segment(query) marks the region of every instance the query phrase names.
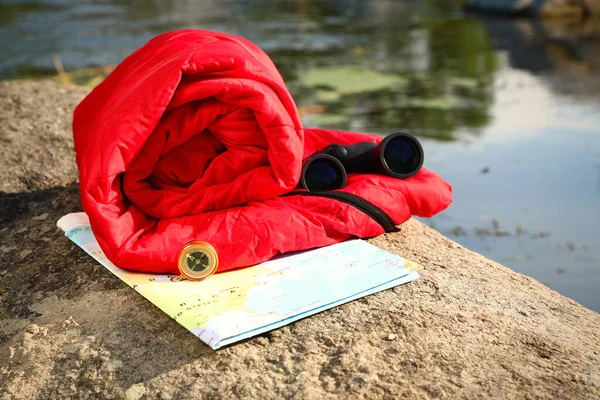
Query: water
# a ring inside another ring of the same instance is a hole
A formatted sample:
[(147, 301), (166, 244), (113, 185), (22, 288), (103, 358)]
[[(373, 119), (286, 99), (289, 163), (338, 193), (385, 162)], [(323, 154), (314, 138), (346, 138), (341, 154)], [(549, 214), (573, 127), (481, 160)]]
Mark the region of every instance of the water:
[(185, 27), (202, 28), (244, 35), (264, 48), (277, 64), (301, 110), (305, 125), (381, 133), (407, 130), (420, 136), (426, 153), (425, 166), (438, 172), (454, 186), (454, 204), (445, 212), (425, 222), (468, 247), (536, 279), (591, 308), (600, 311), (600, 70), (600, 21), (548, 22), (497, 19), (465, 14), (441, 1), (197, 1), (187, 0), (91, 1), (0, 1), (0, 79), (54, 72), (53, 55), (58, 55), (67, 70), (115, 64), (159, 32)]

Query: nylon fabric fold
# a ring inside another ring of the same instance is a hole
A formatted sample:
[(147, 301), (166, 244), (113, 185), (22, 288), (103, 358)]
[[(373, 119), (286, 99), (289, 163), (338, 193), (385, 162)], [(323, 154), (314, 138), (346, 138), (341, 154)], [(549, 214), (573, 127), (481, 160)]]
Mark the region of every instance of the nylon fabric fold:
[[(351, 206), (332, 199), (301, 196), (281, 196), (294, 190), (298, 182), (303, 158), (332, 143), (351, 144), (366, 140), (378, 142), (382, 137), (356, 133), (303, 128), (297, 108), (278, 71), (268, 56), (254, 44), (242, 37), (201, 30), (181, 30), (158, 35), (127, 58), (78, 105), (74, 113), (73, 130), (83, 210), (88, 214), (92, 229), (103, 251), (114, 264), (125, 269), (153, 272), (177, 273), (177, 255), (184, 245), (195, 240), (208, 241), (217, 251), (220, 259), (219, 272), (260, 263), (281, 253), (318, 247), (357, 237), (371, 237), (382, 233), (381, 225)], [(403, 181), (383, 176), (367, 175), (350, 176), (345, 191), (364, 198), (383, 210), (398, 224), (415, 215), (430, 216), (446, 208), (451, 203), (451, 186), (434, 173), (424, 168), (418, 175)]]

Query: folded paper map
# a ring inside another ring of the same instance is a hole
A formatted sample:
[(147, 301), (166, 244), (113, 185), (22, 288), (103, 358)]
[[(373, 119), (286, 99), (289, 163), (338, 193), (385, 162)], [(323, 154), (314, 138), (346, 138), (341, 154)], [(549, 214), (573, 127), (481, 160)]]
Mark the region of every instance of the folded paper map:
[(102, 252), (93, 234), (86, 213), (74, 213), (62, 217), (57, 224), (69, 238), (115, 275), (215, 350), (229, 344), (263, 333), (352, 300), (415, 280), (419, 275), (414, 269), (418, 265), (360, 240), (353, 240), (318, 249), (282, 256), (267, 262), (248, 268), (217, 274), (202, 282), (181, 281), (172, 275), (158, 275), (127, 271), (114, 266)]

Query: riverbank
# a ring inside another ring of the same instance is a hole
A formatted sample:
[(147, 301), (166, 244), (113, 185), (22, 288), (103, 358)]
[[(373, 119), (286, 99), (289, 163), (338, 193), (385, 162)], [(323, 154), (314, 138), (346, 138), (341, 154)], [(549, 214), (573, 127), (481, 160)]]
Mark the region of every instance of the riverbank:
[(0, 140), (4, 146), (0, 169), (0, 391), (3, 399), (40, 398), (221, 398), (242, 397), (265, 398), (355, 398), (359, 397), (478, 398), (598, 398), (600, 394), (600, 315), (530, 279), (466, 249), (415, 220), (405, 223), (400, 232), (371, 239), (371, 243), (424, 265), (416, 282), (361, 299), (214, 353), (210, 349), (120, 281), (65, 238), (55, 225), (57, 219), (68, 212), (81, 211), (70, 127), (72, 109), (89, 89), (46, 81), (0, 82)]

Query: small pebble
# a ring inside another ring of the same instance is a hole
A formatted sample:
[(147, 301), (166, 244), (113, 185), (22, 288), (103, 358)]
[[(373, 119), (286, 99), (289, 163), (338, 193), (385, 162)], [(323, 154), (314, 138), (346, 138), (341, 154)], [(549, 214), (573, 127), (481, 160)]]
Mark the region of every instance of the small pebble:
[(16, 247), (12, 246), (0, 246), (0, 251), (4, 252), (2, 253), (7, 253), (11, 251), (16, 249)]
[(24, 250), (22, 250), (19, 254), (21, 259), (23, 259), (28, 256), (28, 255), (32, 253), (32, 250), (26, 249)]
[(283, 333), (280, 329), (278, 330), (272, 331), (270, 334), (272, 338), (275, 338), (280, 337), (284, 334)]
[(72, 316), (68, 316), (70, 317), (64, 321), (63, 324), (63, 328), (72, 327), (70, 326), (76, 327), (80, 326), (79, 325), (73, 318)]
[(39, 326), (35, 324), (32, 324), (26, 327), (26, 331), (31, 334), (36, 334), (40, 332), (40, 330)]
[(390, 333), (387, 338), (387, 340), (392, 341), (396, 339), (397, 337), (397, 335), (392, 333)]
[(135, 384), (131, 386), (125, 391), (125, 398), (128, 400), (137, 400), (141, 398), (146, 394), (146, 390), (144, 386), (141, 384)]
[(31, 219), (38, 220), (44, 220), (48, 218), (49, 214), (48, 213), (44, 213), (42, 214), (34, 217)]

